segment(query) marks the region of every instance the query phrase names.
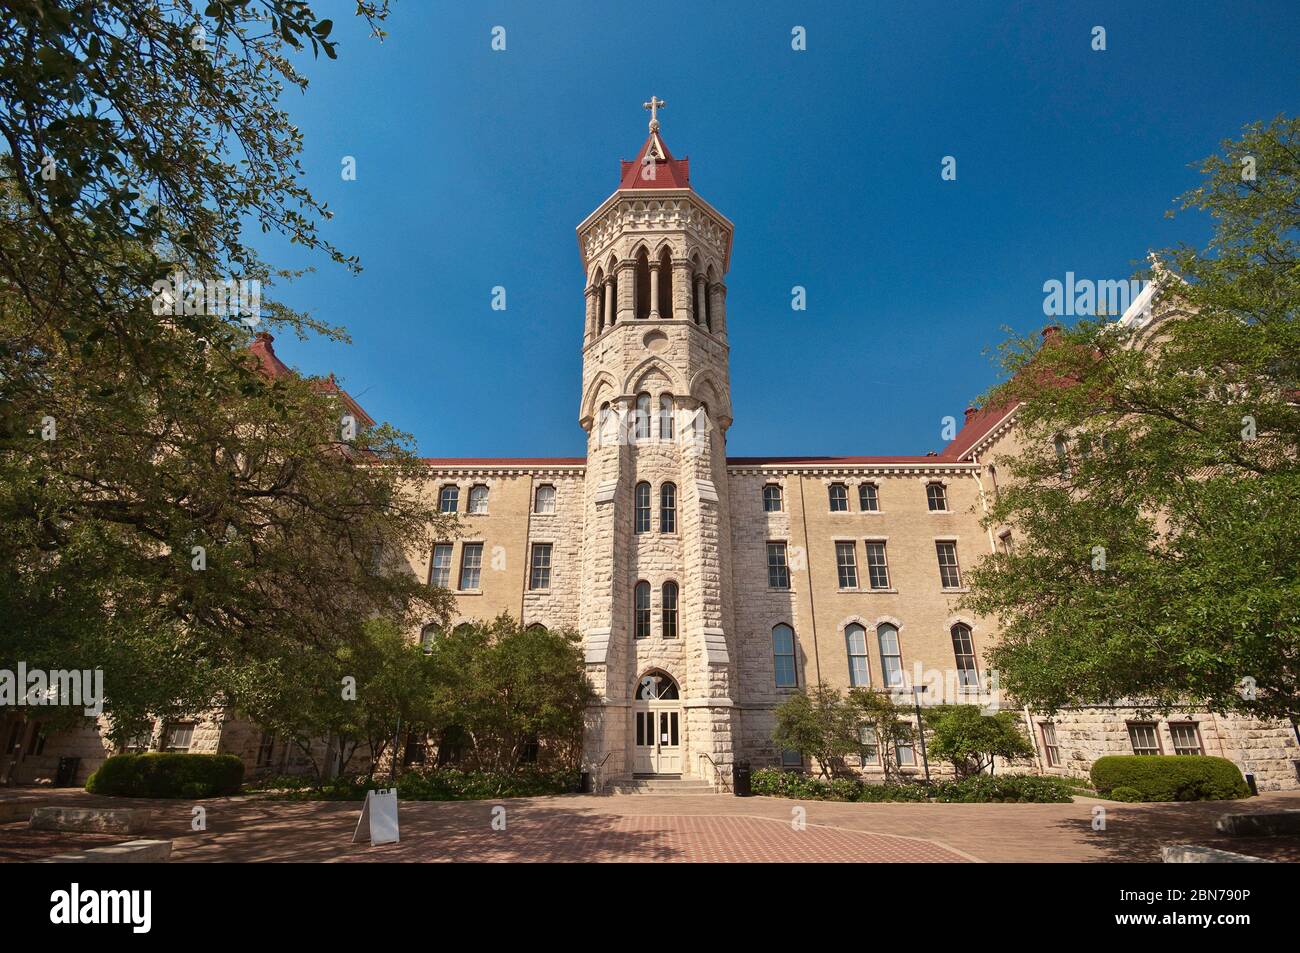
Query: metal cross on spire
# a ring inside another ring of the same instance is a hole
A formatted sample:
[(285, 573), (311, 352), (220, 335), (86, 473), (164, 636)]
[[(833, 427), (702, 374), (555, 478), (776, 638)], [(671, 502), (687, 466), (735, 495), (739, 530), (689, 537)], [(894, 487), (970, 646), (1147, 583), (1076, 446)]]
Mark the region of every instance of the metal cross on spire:
[(649, 132), (658, 132), (659, 124), (657, 117), (657, 110), (666, 106), (665, 102), (652, 95), (651, 100), (643, 104), (643, 107), (651, 112), (651, 119), (649, 123)]

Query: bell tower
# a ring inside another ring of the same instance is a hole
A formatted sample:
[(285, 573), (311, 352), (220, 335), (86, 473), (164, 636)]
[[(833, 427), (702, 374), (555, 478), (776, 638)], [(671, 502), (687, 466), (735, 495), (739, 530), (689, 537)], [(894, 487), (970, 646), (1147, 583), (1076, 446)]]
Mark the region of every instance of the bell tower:
[(635, 775), (680, 775), (712, 781), (731, 762), (735, 655), (725, 434), (731, 423), (725, 278), (731, 250), (733, 224), (692, 190), (688, 158), (675, 159), (662, 138), (657, 113), (666, 103), (652, 96), (648, 136), (634, 161), (621, 162), (619, 187), (576, 229), (586, 280), (580, 422), (587, 434), (582, 600), (579, 615), (589, 675), (601, 696), (587, 728), (585, 758), (607, 778)]

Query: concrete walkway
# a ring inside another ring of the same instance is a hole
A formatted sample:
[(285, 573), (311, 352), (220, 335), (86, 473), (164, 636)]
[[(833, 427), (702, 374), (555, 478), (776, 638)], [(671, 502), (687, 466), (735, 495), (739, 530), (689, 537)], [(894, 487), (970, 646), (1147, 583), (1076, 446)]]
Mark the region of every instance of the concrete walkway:
[[(130, 802), (156, 810), (153, 836), (174, 839), (173, 862), (254, 861), (499, 861), (673, 862), (678, 861), (1009, 862), (1157, 862), (1162, 844), (1190, 842), (1283, 860), (1300, 861), (1300, 838), (1228, 838), (1215, 832), (1214, 822), (1222, 813), (1300, 808), (1300, 792), (1270, 793), (1248, 801), (1134, 805), (1085, 799), (1069, 804), (850, 804), (726, 796), (566, 796), (467, 802), (402, 802), (400, 844), (376, 848), (350, 844), (361, 806), (354, 802), (290, 802), (244, 797), (194, 802), (170, 801)], [(20, 824), (0, 825), (0, 860), (22, 860), (71, 847), (65, 834), (56, 847)], [(121, 799), (97, 798), (75, 790), (39, 791), (0, 792), (0, 798), (36, 794), (57, 803), (125, 806)], [(194, 805), (205, 808), (207, 830), (192, 831)], [(505, 831), (493, 829), (493, 807), (505, 807)], [(1105, 809), (1105, 830), (1093, 830), (1095, 806)]]

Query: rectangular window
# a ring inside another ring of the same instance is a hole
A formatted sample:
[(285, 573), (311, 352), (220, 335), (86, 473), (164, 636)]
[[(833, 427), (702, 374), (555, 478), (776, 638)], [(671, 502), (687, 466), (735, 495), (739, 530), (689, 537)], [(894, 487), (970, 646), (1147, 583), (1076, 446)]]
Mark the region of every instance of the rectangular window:
[(430, 573), (430, 586), (446, 588), (450, 586), (450, 575), (452, 563), (452, 544), (436, 544), (433, 550)]
[(878, 764), (880, 760), (879, 744), (876, 729), (872, 726), (862, 726), (859, 731), (859, 743), (861, 747), (861, 759), (863, 764)]
[(915, 766), (916, 762), (915, 749), (912, 741), (913, 731), (912, 725), (906, 722), (899, 722), (896, 728), (896, 737), (895, 748), (897, 764), (901, 767)]
[(937, 554), (942, 588), (947, 589), (961, 589), (961, 580), (956, 551), (956, 542), (936, 542)]
[(1055, 767), (1061, 765), (1060, 753), (1054, 722), (1041, 722), (1040, 726), (1046, 758), (1047, 765)]
[(776, 589), (790, 589), (789, 571), (787, 560), (786, 543), (782, 542), (768, 542), (767, 547), (768, 581), (769, 588)]
[(534, 543), (532, 549), (530, 583), (530, 590), (549, 590), (551, 577), (552, 543)]
[(535, 513), (540, 514), (551, 514), (555, 513), (556, 490), (553, 485), (546, 484), (538, 487), (535, 496)]
[(860, 510), (864, 512), (879, 512), (878, 488), (874, 484), (864, 483), (859, 486), (859, 496)]
[(858, 584), (857, 573), (855, 544), (851, 542), (836, 542), (836, 553), (839, 589), (856, 589)]
[(978, 673), (971, 632), (968, 626), (960, 623), (952, 627), (951, 632), (957, 671), (959, 678), (959, 684), (963, 687), (976, 688), (979, 684)]
[(794, 749), (783, 749), (781, 757), (781, 764), (783, 769), (799, 769), (803, 767), (803, 758), (801, 752)]
[(463, 545), (459, 586), (459, 590), (479, 590), (480, 584), (483, 543), (467, 543)]
[(778, 624), (773, 630), (773, 644), (775, 680), (777, 688), (791, 688), (798, 687), (794, 633), (788, 625)]
[(880, 590), (886, 590), (890, 588), (889, 572), (887, 562), (886, 543), (882, 541), (867, 541), (866, 548), (869, 585), (871, 589)]
[(164, 750), (171, 752), (188, 752), (191, 746), (195, 727), (195, 723), (179, 723), (171, 727)]
[(443, 486), (440, 492), (440, 511), (443, 513), (456, 513), (458, 508), (458, 487), (453, 485)]
[(772, 484), (764, 485), (763, 492), (763, 508), (765, 512), (780, 512), (782, 509), (782, 488), (778, 485)]
[(946, 488), (941, 483), (932, 483), (927, 485), (927, 500), (929, 512), (942, 512), (947, 510)]
[(256, 767), (269, 767), (272, 763), (275, 741), (275, 737), (274, 733), (264, 731), (261, 737), (256, 758)]
[(829, 503), (831, 512), (846, 512), (849, 510), (847, 488), (844, 484), (836, 483), (829, 486)]
[(1127, 727), (1133, 752), (1137, 755), (1159, 755), (1161, 752), (1155, 723), (1129, 723)]
[(1203, 755), (1203, 750), (1197, 724), (1193, 722), (1178, 723), (1170, 722), (1169, 727), (1174, 749), (1175, 755)]

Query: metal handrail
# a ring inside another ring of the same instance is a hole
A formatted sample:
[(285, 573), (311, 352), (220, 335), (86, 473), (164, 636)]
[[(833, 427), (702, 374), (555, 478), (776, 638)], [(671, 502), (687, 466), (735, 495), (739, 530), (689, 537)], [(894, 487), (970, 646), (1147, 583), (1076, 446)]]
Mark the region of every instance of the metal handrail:
[(593, 793), (597, 795), (601, 793), (602, 784), (601, 779), (601, 771), (605, 763), (613, 753), (613, 749), (611, 749), (592, 770), (593, 784)]
[(721, 768), (708, 753), (700, 752), (697, 757), (706, 759), (714, 769), (718, 785), (720, 792), (724, 793), (728, 790), (726, 780)]

